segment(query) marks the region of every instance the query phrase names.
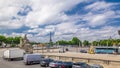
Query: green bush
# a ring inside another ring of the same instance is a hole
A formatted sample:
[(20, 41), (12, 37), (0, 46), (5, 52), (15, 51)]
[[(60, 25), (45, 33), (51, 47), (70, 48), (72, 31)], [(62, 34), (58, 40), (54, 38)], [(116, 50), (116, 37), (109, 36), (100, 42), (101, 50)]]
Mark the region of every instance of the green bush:
[(13, 44), (12, 43), (11, 47), (15, 47), (17, 45)]

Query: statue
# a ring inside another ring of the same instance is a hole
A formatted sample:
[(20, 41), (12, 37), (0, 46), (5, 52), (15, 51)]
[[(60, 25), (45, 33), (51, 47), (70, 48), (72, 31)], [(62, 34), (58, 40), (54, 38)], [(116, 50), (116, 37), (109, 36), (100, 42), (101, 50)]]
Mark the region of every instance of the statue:
[(28, 53), (33, 53), (33, 49), (29, 42), (28, 38), (27, 40), (27, 35), (25, 34), (24, 38), (22, 38), (20, 39), (20, 43), (19, 47), (25, 50), (27, 54)]

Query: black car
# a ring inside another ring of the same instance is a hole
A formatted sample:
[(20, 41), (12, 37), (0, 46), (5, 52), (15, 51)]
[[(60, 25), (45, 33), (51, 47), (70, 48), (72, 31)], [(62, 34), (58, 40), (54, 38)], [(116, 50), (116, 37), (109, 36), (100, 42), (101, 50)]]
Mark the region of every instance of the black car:
[(63, 62), (63, 63), (62, 67), (65, 68), (72, 68), (73, 62)]
[(90, 65), (86, 64), (88, 63), (80, 62), (76, 62), (78, 63), (74, 63), (72, 67), (73, 68), (91, 68)]
[(81, 53), (87, 53), (87, 50), (80, 50)]
[(55, 60), (51, 59), (44, 59), (40, 61), (40, 65), (43, 66), (44, 66), (48, 67), (50, 62), (53, 62)]

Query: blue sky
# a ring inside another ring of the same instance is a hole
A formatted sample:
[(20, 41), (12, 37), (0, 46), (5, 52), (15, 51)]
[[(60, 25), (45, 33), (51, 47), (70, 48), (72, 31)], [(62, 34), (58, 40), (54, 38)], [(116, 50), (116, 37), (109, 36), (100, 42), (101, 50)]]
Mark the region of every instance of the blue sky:
[(103, 39), (107, 39), (111, 36), (113, 38), (119, 38), (117, 31), (120, 30), (120, 1), (118, 0), (9, 0), (0, 0), (0, 34), (7, 36), (22, 36), (25, 34), (27, 34), (28, 38), (32, 41), (41, 42), (48, 42), (49, 40), (49, 33), (52, 32), (53, 40), (53, 41), (62, 40), (60, 39), (68, 40), (72, 40), (70, 39), (74, 36), (76, 36), (81, 40), (88, 40), (90, 41)]

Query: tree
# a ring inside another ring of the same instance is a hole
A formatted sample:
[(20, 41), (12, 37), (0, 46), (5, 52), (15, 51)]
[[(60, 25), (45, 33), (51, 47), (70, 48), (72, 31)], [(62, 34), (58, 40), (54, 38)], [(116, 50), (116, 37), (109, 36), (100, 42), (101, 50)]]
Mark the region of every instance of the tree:
[(68, 41), (69, 46), (70, 45), (74, 45), (75, 44), (71, 41)]
[(83, 42), (84, 47), (85, 46), (89, 46), (89, 41), (85, 40)]
[(97, 41), (93, 41), (92, 44), (95, 46), (97, 46), (98, 42)]
[(0, 42), (5, 42), (6, 38), (5, 36), (0, 35)]
[(82, 45), (81, 41), (76, 37), (73, 37), (72, 40), (72, 44), (75, 45)]
[(55, 42), (60, 44), (58, 45), (67, 45), (68, 43), (68, 41), (62, 40)]
[(13, 39), (14, 41), (13, 37), (7, 37), (6, 39), (6, 43), (9, 44), (13, 43)]
[(6, 41), (6, 37), (1, 35), (0, 36), (0, 44), (1, 46), (2, 42), (5, 42)]
[(113, 44), (112, 45), (112, 40), (108, 39), (107, 42), (107, 46), (112, 46)]
[(19, 44), (20, 42), (20, 38), (22, 37), (15, 37), (14, 39), (13, 37), (13, 41), (15, 44)]

